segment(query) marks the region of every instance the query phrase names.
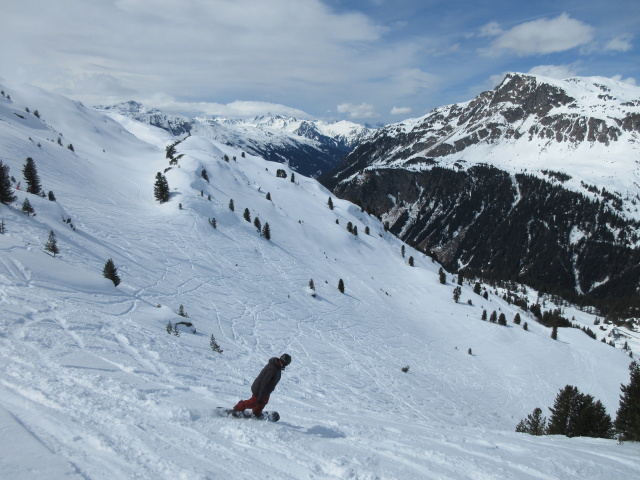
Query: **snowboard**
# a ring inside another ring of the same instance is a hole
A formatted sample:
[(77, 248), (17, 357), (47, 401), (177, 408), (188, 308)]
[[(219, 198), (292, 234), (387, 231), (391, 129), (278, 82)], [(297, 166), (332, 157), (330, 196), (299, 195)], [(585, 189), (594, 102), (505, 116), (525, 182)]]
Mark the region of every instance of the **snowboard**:
[(276, 422), (280, 419), (280, 415), (275, 411), (263, 411), (259, 417), (255, 415), (249, 411), (242, 411), (244, 412), (237, 411), (223, 407), (217, 407), (218, 415), (225, 417), (260, 420), (265, 421)]

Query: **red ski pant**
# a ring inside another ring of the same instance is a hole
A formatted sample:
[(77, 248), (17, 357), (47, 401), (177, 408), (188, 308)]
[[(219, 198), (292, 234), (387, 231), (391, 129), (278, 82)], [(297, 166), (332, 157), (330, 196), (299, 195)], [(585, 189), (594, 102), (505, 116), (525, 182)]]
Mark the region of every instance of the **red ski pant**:
[(250, 399), (246, 400), (242, 400), (235, 405), (234, 410), (242, 411), (246, 409), (251, 409), (255, 415), (259, 415), (267, 404), (269, 400), (269, 396), (265, 397), (262, 401), (259, 401), (256, 395), (252, 395)]

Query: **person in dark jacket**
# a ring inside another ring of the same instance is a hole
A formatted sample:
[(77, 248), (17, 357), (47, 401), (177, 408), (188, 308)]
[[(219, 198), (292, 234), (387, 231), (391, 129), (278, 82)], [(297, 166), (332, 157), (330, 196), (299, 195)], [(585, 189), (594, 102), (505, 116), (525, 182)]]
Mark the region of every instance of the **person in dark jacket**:
[(280, 380), (282, 371), (291, 363), (291, 356), (285, 352), (280, 358), (272, 357), (253, 382), (251, 389), (252, 393), (252, 397), (247, 400), (242, 400), (235, 405), (233, 410), (238, 411), (243, 411), (246, 409), (252, 409), (254, 415), (260, 416), (264, 408), (268, 402), (271, 394)]

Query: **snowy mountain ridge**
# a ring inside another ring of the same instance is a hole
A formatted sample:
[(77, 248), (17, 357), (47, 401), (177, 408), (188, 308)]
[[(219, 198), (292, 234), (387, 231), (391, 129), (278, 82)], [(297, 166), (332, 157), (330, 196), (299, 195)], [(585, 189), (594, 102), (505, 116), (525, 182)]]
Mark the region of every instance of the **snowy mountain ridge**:
[(640, 88), (601, 77), (578, 77), (561, 80), (536, 75), (512, 73), (507, 75), (501, 84), (493, 90), (484, 92), (471, 101), (437, 108), (425, 116), (386, 126), (367, 139), (360, 147), (367, 160), (361, 160), (355, 151), (334, 174), (340, 181), (353, 175), (352, 164), (365, 161), (367, 168), (400, 168), (419, 171), (436, 166), (463, 170), (482, 163), (512, 174), (525, 172), (548, 179), (592, 198), (603, 198), (592, 191), (594, 184), (620, 198), (623, 205), (620, 211), (629, 218), (640, 219), (640, 108)]
[[(485, 285), (488, 299), (474, 293), (472, 284), (463, 283), (459, 303), (451, 299), (456, 280), (449, 274), (444, 285), (438, 280), (438, 263), (402, 243), (354, 204), (335, 198), (315, 180), (296, 173), (295, 182), (275, 175), (282, 166), (195, 133), (178, 144), (179, 165), (170, 166), (164, 150), (176, 137), (161, 129), (122, 117), (118, 123), (108, 115), (36, 88), (2, 82), (0, 101), (0, 159), (10, 168), (16, 201), (0, 207), (4, 229), (0, 245), (0, 477), (27, 479), (191, 478), (198, 479), (259, 477), (269, 479), (540, 478), (589, 479), (632, 478), (640, 474), (637, 445), (602, 439), (530, 436), (513, 432), (516, 424), (537, 406), (547, 413), (559, 389), (570, 384), (602, 401), (610, 415), (615, 416), (621, 384), (628, 382), (629, 353), (620, 349), (625, 341), (638, 353), (638, 334), (628, 331), (611, 347), (598, 340), (612, 332), (594, 327), (594, 315), (563, 305), (563, 315), (597, 331), (597, 341), (577, 329), (560, 329), (558, 342), (529, 314), (502, 298), (506, 291)], [(251, 383), (268, 358), (286, 351), (294, 358), (268, 404), (283, 417), (275, 424), (220, 418), (213, 413), (217, 406), (230, 406), (249, 395)], [(55, 193), (55, 201), (25, 191), (22, 169), (28, 156), (34, 159), (44, 191)], [(171, 190), (169, 202), (159, 204), (153, 196), (156, 173), (165, 174)], [(197, 332), (184, 327), (178, 336), (167, 333), (167, 324), (186, 320), (177, 314), (181, 305)], [(123, 281), (117, 287), (101, 274), (107, 258), (113, 260)], [(484, 310), (505, 313), (508, 326), (480, 320)], [(56, 235), (59, 252), (55, 257), (43, 250), (51, 231)], [(254, 219), (270, 224), (271, 240), (259, 234)], [(224, 351), (221, 355), (209, 348), (212, 334)], [(512, 322), (517, 312), (528, 325), (528, 331)], [(27, 198), (36, 215), (20, 211)], [(534, 302), (535, 291), (518, 292)], [(358, 235), (346, 231), (349, 223), (357, 227)], [(342, 278), (346, 292), (336, 287)]]
[(178, 138), (183, 138), (187, 135), (203, 136), (268, 159), (287, 164), (303, 175), (317, 176), (334, 168), (339, 162), (354, 146), (373, 132), (370, 128), (347, 121), (328, 122), (320, 120), (302, 119), (280, 115), (263, 115), (250, 118), (229, 118), (217, 116), (199, 116), (192, 119), (182, 116), (165, 114), (160, 109), (146, 107), (138, 102), (130, 101), (111, 106), (100, 106), (95, 108), (113, 115), (116, 119), (121, 115), (164, 129)]

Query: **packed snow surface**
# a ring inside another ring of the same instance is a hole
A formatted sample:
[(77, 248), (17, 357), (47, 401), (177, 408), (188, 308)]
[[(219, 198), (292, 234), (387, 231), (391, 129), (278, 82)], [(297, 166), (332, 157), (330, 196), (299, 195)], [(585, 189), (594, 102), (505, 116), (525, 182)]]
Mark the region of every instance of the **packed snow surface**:
[[(0, 237), (0, 479), (415, 479), (594, 479), (639, 478), (640, 446), (601, 439), (531, 436), (514, 432), (515, 425), (537, 406), (547, 412), (559, 390), (569, 383), (600, 400), (614, 418), (622, 383), (628, 384), (628, 353), (592, 339), (577, 329), (561, 329), (557, 342), (525, 312), (520, 312), (528, 331), (512, 323), (518, 309), (502, 300), (490, 286), (488, 300), (474, 294), (465, 282), (459, 304), (451, 299), (455, 283), (449, 274), (445, 285), (438, 283), (438, 264), (407, 246), (403, 259), (400, 241), (386, 233), (378, 221), (351, 204), (333, 197), (334, 210), (326, 205), (331, 194), (315, 181), (296, 174), (295, 184), (274, 174), (282, 167), (195, 135), (178, 144), (179, 164), (165, 173), (172, 192), (169, 203), (159, 204), (153, 194), (155, 175), (169, 166), (164, 147), (172, 141), (165, 132), (132, 121), (121, 125), (102, 113), (37, 89), (3, 82), (0, 100), (0, 157), (20, 186), (15, 203), (0, 206), (5, 232)], [(269, 358), (287, 352), (294, 357), (266, 408), (280, 412), (281, 422), (273, 423), (217, 417), (215, 410), (249, 397), (251, 382)], [(21, 169), (27, 157), (33, 157), (45, 192), (53, 191), (57, 201), (26, 193)], [(108, 258), (113, 259), (123, 282), (117, 287), (101, 273)], [(482, 310), (505, 312), (508, 327), (481, 321)], [(565, 315), (593, 328), (594, 316), (566, 307)], [(51, 230), (55, 233), (60, 253), (54, 257), (43, 249)], [(168, 322), (191, 321), (194, 327), (180, 327), (180, 337), (166, 332)], [(254, 218), (270, 225), (271, 241), (258, 234)], [(19, 208), (27, 197), (37, 213), (27, 217)], [(209, 345), (212, 334), (224, 353), (215, 353)], [(347, 232), (348, 221), (359, 228), (357, 237)], [(181, 304), (188, 318), (177, 316)], [(238, 161), (224, 162), (225, 153)], [(247, 207), (251, 223), (242, 217)], [(627, 338), (637, 351), (637, 339)], [(342, 278), (344, 294), (336, 287)]]

